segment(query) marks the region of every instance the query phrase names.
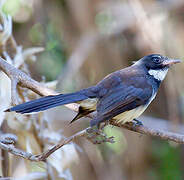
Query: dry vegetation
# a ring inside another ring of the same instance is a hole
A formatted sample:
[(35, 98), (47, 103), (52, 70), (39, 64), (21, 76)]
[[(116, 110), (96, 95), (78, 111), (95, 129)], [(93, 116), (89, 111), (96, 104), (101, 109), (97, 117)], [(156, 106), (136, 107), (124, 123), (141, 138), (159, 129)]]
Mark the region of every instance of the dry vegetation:
[[(94, 84), (107, 74), (130, 64), (132, 60), (136, 60), (146, 54), (155, 52), (174, 57), (182, 57), (184, 48), (183, 41), (183, 12), (184, 4), (181, 0), (171, 1), (145, 1), (133, 0), (105, 1), (73, 0), (63, 1), (55, 0), (51, 1), (45, 0), (20, 1), (19, 6), (13, 5), (13, 1), (6, 1), (0, 0), (1, 9), (0, 15), (0, 67), (0, 114), (1, 134), (0, 138), (1, 158), (1, 176), (19, 179), (95, 179), (128, 179), (132, 180), (155, 179), (168, 179), (174, 177), (181, 180), (184, 175), (182, 170), (184, 166), (183, 162), (178, 160), (183, 158), (183, 145), (178, 146), (176, 143), (184, 144), (183, 125), (183, 107), (184, 103), (183, 96), (184, 89), (183, 74), (184, 65), (178, 66), (170, 72), (162, 87), (157, 99), (149, 109), (151, 113), (147, 112), (149, 116), (142, 117), (144, 126), (133, 129), (131, 125), (124, 125), (119, 128), (106, 127), (105, 132), (107, 136), (100, 135), (100, 141), (112, 142), (111, 135), (115, 136), (116, 143), (112, 144), (107, 143), (97, 146), (83, 138), (78, 138), (84, 136), (91, 141), (86, 131), (90, 120), (86, 118), (72, 125), (68, 125), (78, 107), (75, 103), (67, 106), (70, 110), (59, 108), (38, 114), (24, 115), (2, 112), (10, 106), (46, 95), (57, 94), (55, 90), (64, 92), (73, 91)], [(147, 136), (138, 136), (144, 134), (159, 137), (165, 140), (170, 140), (168, 144), (159, 145), (160, 141), (156, 141)], [(5, 14), (9, 9), (9, 4), (18, 11), (10, 15)], [(171, 163), (172, 170), (166, 165), (160, 168), (167, 169), (162, 171), (157, 170), (164, 162)], [(160, 154), (154, 155), (154, 149), (159, 150)], [(168, 120), (162, 120), (152, 117), (161, 117)], [(171, 148), (173, 152), (166, 156)], [(162, 152), (164, 147), (167, 153)], [(169, 159), (174, 156), (178, 158)], [(162, 159), (161, 163), (158, 158)], [(33, 80), (31, 76), (37, 81)]]

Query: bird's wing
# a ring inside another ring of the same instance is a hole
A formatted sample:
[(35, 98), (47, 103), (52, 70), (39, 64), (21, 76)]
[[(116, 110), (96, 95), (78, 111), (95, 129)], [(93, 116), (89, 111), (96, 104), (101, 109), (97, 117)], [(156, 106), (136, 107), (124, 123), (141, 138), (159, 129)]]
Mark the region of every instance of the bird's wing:
[(111, 119), (119, 114), (123, 113), (123, 112), (131, 110), (139, 106), (144, 105), (149, 102), (150, 97), (151, 99), (152, 93), (152, 86), (146, 82), (144, 77), (131, 77), (135, 79), (134, 80), (130, 79), (127, 81), (128, 83), (123, 82), (118, 85), (114, 87), (109, 91), (102, 97), (100, 98), (98, 103), (97, 106), (97, 118), (92, 121), (92, 125), (95, 125), (106, 120), (110, 120)]

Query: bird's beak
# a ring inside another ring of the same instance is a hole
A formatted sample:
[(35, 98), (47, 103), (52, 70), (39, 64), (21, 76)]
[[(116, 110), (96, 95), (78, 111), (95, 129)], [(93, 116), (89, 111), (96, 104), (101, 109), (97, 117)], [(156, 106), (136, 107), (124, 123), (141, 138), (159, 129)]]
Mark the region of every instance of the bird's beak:
[(168, 59), (166, 60), (162, 63), (164, 66), (168, 66), (179, 63), (182, 61), (178, 59)]

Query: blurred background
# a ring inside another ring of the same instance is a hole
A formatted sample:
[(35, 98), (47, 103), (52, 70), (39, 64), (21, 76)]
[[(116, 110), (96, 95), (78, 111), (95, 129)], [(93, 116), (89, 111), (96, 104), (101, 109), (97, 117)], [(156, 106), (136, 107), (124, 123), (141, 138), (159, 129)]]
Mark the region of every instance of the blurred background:
[[(13, 21), (13, 35), (18, 44), (25, 48), (37, 46), (46, 48), (43, 52), (37, 55), (37, 60), (29, 59), (25, 62), (33, 78), (44, 83), (49, 82), (55, 82), (56, 91), (61, 92), (72, 92), (95, 84), (105, 76), (110, 73), (130, 65), (135, 61), (144, 56), (151, 53), (159, 53), (170, 57), (183, 59), (184, 53), (184, 0), (89, 0), (7, 0), (2, 7), (4, 13), (12, 15)], [(118, 128), (107, 127), (105, 131), (109, 136), (114, 135), (117, 143), (111, 144), (94, 145), (82, 138), (76, 141), (74, 146), (67, 146), (66, 151), (61, 153), (59, 162), (53, 157), (55, 163), (58, 167), (52, 167), (55, 175), (55, 179), (94, 180), (119, 180), (123, 179), (130, 180), (180, 180), (184, 179), (184, 146), (142, 135)], [(150, 127), (165, 128), (177, 131), (177, 127), (184, 122), (184, 83), (183, 79), (184, 69), (184, 63), (171, 68), (167, 77), (163, 83), (155, 100), (144, 113), (145, 117), (140, 117), (139, 120), (144, 119)], [(70, 125), (68, 124), (76, 114), (65, 107), (59, 107), (46, 112), (42, 115), (50, 124), (52, 131), (47, 132), (49, 136), (54, 136), (53, 132), (59, 132), (61, 136), (69, 136), (80, 130), (86, 128), (89, 124), (89, 118), (84, 118)], [(20, 158), (13, 157), (14, 161), (11, 171), (11, 176), (20, 178), (31, 172), (44, 172), (43, 168), (39, 168), (36, 162), (24, 167)], [(36, 175), (29, 178), (36, 179)], [(162, 119), (166, 120), (163, 124)], [(25, 135), (19, 134), (20, 137)], [(20, 144), (21, 138), (18, 139)], [(14, 132), (19, 132), (14, 129)]]

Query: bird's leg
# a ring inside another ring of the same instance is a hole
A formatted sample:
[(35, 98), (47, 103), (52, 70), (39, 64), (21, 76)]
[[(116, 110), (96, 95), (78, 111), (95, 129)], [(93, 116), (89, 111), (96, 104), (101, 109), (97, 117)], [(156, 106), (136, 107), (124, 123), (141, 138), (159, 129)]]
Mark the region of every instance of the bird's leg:
[(143, 123), (140, 121), (136, 119), (133, 119), (131, 122), (127, 122), (125, 123), (131, 125), (133, 130), (136, 130), (136, 127), (139, 126), (143, 126)]
[(140, 121), (136, 119), (133, 119), (132, 123), (134, 124), (132, 126), (133, 130), (136, 130), (136, 127), (139, 126), (143, 126), (143, 123)]
[(104, 142), (107, 142), (114, 143), (114, 139), (113, 135), (112, 137), (107, 137), (107, 136), (103, 131), (102, 129), (109, 123), (105, 121), (105, 124), (100, 123), (91, 127), (87, 129), (87, 134), (86, 138), (94, 144), (100, 144)]
[(93, 134), (99, 135), (103, 134), (103, 131), (102, 131), (107, 124), (107, 122), (103, 123), (99, 123), (90, 127), (87, 131), (88, 133)]

